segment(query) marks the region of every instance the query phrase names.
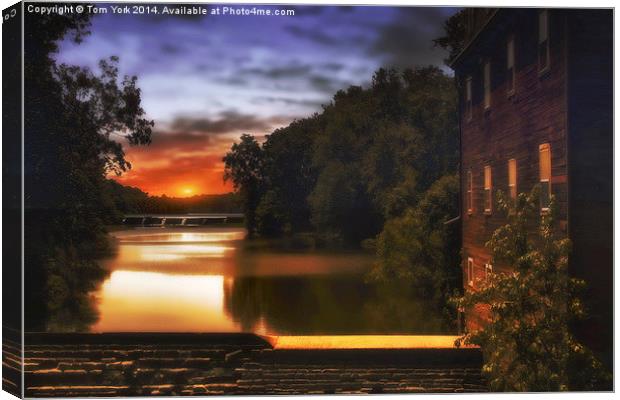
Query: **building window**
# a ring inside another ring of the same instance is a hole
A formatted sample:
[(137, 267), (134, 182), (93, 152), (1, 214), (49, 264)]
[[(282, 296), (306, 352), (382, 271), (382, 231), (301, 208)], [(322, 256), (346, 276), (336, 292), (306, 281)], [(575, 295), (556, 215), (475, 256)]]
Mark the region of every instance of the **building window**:
[(515, 67), (514, 38), (510, 38), (507, 44), (507, 91), (509, 95), (513, 94), (515, 91)]
[(465, 114), (466, 118), (468, 121), (472, 119), (472, 84), (472, 79), (471, 77), (467, 77), (465, 83)]
[(490, 276), (493, 272), (493, 268), (492, 264), (488, 263), (486, 263), (485, 266), (485, 280), (489, 281), (488, 280)]
[(549, 210), (549, 206), (551, 193), (551, 152), (549, 143), (539, 145), (539, 170), (541, 191), (540, 196), (540, 201), (541, 211), (545, 212)]
[(468, 214), (472, 214), (473, 212), (473, 175), (471, 170), (470, 169), (467, 173), (467, 210)]
[(484, 94), (484, 108), (489, 109), (491, 105), (491, 77), (490, 62), (488, 61), (484, 63), (483, 72)]
[(485, 166), (484, 169), (484, 210), (485, 214), (491, 214), (492, 210), (492, 181), (491, 166)]
[(548, 11), (544, 10), (539, 13), (539, 22), (538, 26), (539, 30), (538, 35), (538, 53), (539, 71), (544, 72), (549, 68), (550, 62), (549, 35), (549, 30)]
[(474, 263), (473, 258), (469, 257), (467, 261), (467, 282), (469, 286), (473, 286), (474, 284)]
[(516, 201), (517, 195), (517, 164), (516, 159), (510, 159), (508, 162), (508, 182), (509, 194), (512, 199)]

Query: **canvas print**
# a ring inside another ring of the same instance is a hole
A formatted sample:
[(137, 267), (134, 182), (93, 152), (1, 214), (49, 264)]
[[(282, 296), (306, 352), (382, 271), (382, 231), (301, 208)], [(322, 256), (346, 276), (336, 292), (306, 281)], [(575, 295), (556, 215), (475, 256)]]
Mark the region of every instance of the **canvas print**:
[(613, 391), (613, 8), (506, 8), (358, 5), (81, 2), (26, 2), (5, 8), (3, 18), (3, 389), (19, 397), (72, 397)]

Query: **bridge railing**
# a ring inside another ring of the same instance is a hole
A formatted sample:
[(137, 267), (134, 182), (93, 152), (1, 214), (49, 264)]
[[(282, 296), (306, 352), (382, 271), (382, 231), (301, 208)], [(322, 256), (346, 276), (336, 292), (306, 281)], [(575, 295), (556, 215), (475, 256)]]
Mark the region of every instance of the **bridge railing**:
[(231, 223), (238, 223), (243, 221), (243, 214), (232, 214), (230, 215), (187, 215), (183, 216), (177, 215), (166, 216), (158, 215), (127, 215), (122, 220), (122, 225), (135, 226), (155, 227), (176, 226), (200, 226)]

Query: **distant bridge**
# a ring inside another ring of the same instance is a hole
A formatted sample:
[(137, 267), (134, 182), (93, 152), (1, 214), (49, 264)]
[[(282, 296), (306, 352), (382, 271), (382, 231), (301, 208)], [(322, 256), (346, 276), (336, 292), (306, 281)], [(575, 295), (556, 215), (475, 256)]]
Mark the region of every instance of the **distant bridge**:
[(245, 215), (240, 213), (218, 214), (204, 214), (192, 213), (190, 214), (130, 214), (123, 216), (122, 225), (155, 227), (162, 226), (199, 226), (232, 223), (242, 223)]

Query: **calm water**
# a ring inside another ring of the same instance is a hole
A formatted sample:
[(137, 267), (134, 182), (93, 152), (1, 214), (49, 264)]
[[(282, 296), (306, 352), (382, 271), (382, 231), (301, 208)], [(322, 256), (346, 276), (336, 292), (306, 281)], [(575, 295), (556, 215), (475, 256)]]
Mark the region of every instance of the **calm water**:
[(380, 290), (366, 283), (364, 278), (374, 259), (362, 253), (331, 253), (317, 251), (291, 252), (249, 248), (243, 240), (246, 231), (240, 228), (139, 228), (111, 233), (117, 240), (117, 254), (101, 263), (111, 272), (94, 295), (99, 318), (90, 330), (97, 332), (123, 331), (232, 332), (243, 331), (269, 334), (421, 333), (441, 333), (441, 317), (433, 314), (423, 302), (386, 289)]

